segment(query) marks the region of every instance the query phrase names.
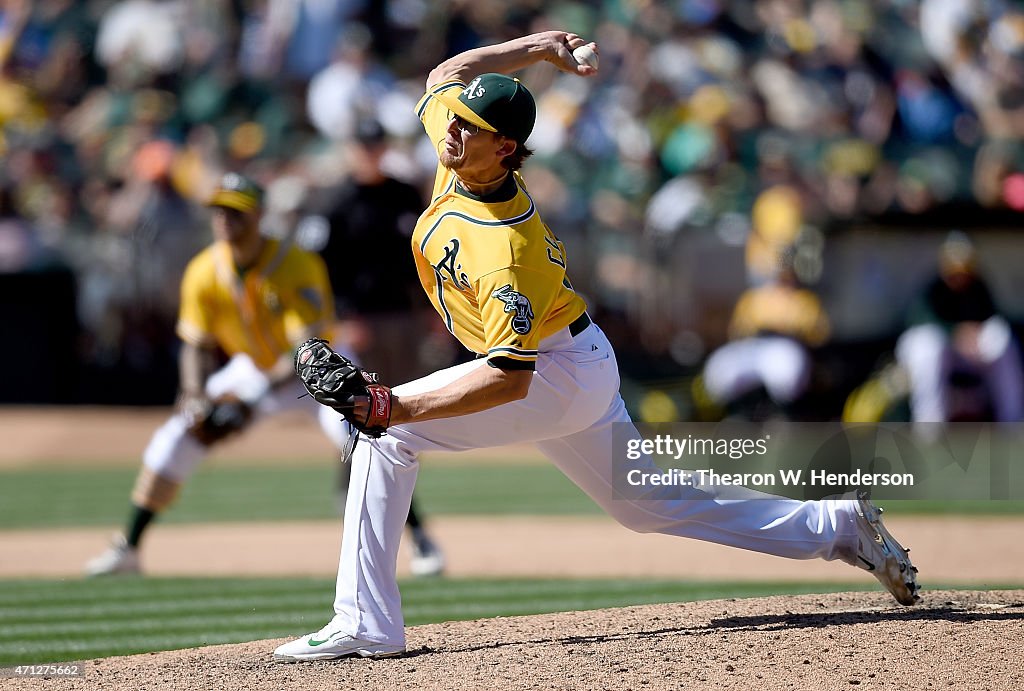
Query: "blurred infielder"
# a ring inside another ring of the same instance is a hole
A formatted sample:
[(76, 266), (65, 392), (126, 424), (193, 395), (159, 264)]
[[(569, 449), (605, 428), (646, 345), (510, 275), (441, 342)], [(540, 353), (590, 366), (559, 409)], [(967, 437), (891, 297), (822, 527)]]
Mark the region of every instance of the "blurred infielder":
[[(354, 454), (333, 618), (324, 628), (276, 648), (274, 658), (282, 662), (350, 656), (381, 657), (401, 654), (405, 647), (404, 625), (395, 573), (399, 538), (417, 477), (419, 453), (435, 450), (466, 450), (524, 442), (534, 443), (565, 474), (616, 519), (633, 530), (690, 537), (793, 558), (839, 559), (870, 569), (901, 604), (913, 604), (917, 598), (914, 570), (903, 550), (881, 525), (878, 509), (865, 500), (802, 502), (779, 498), (721, 501), (695, 488), (681, 488), (682, 498), (613, 499), (613, 424), (636, 433), (618, 391), (619, 380), (614, 352), (602, 331), (588, 319), (584, 302), (566, 278), (566, 251), (543, 222), (517, 170), (530, 152), (525, 145), (536, 118), (535, 100), (520, 81), (496, 72), (514, 71), (544, 60), (567, 72), (588, 77), (596, 69), (579, 64), (570, 53), (585, 42), (577, 35), (554, 30), (459, 54), (432, 70), (417, 112), (440, 158), (431, 201), (419, 220), (411, 242), (422, 285), (447, 328), (480, 358), (389, 390), (317, 340), (302, 344), (296, 354), (296, 370), (316, 399), (335, 408), (363, 432)], [(646, 456), (638, 467), (657, 470)]]
[(762, 387), (775, 404), (791, 413), (791, 407), (806, 391), (810, 382), (813, 364), (812, 349), (821, 345), (827, 340), (830, 329), (829, 319), (819, 298), (811, 291), (801, 286), (793, 266), (792, 251), (782, 251), (779, 256), (770, 279), (743, 292), (734, 309), (729, 327), (729, 341), (709, 355), (703, 373), (703, 384), (709, 397), (719, 406), (729, 406)]
[[(124, 533), (115, 537), (112, 547), (86, 565), (88, 575), (140, 572), (138, 549), (142, 535), (154, 517), (170, 505), (211, 446), (244, 429), (261, 417), (299, 409), (317, 417), (326, 436), (341, 450), (347, 446), (351, 429), (330, 410), (316, 404), (293, 375), (294, 344), (328, 332), (334, 316), (331, 290), (323, 260), (317, 255), (259, 234), (263, 195), (260, 188), (247, 178), (229, 172), (211, 198), (215, 242), (190, 261), (181, 283), (181, 303), (177, 331), (183, 342), (180, 357), (180, 390), (176, 413), (155, 432), (143, 455), (143, 464), (131, 496), (132, 511)], [(444, 562), (430, 558), (427, 571), (440, 569)], [(219, 350), (230, 357), (224, 367), (218, 367)]]

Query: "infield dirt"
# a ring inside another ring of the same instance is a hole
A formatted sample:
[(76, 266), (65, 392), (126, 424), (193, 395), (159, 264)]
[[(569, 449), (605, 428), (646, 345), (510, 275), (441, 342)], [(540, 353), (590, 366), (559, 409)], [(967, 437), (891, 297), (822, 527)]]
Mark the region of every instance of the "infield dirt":
[(300, 689), (499, 689), (512, 691), (542, 689), (727, 689), (769, 691), (861, 689), (936, 689), (1016, 691), (1024, 687), (1024, 672), (1018, 663), (1024, 656), (1024, 590), (987, 592), (933, 591), (919, 607), (899, 608), (886, 594), (842, 594), (711, 601), (436, 624), (409, 628), (407, 655), (379, 662), (362, 659), (291, 664), (273, 663), (270, 652), (282, 639), (87, 661), (83, 678), (29, 681), (0, 680), (0, 689), (21, 688), (179, 690), (183, 691)]

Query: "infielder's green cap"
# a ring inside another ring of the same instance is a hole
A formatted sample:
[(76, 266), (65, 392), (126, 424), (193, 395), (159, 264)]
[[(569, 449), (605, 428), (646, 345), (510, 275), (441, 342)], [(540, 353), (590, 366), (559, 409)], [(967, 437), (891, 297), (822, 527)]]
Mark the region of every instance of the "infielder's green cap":
[(532, 131), (536, 118), (536, 104), (529, 90), (517, 79), (499, 73), (486, 73), (475, 77), (456, 97), (454, 89), (449, 89), (434, 96), (456, 115), (488, 131), (495, 132), (524, 143)]
[(263, 189), (250, 179), (237, 173), (230, 172), (224, 175), (208, 203), (208, 206), (223, 207), (232, 209), (247, 213), (255, 211), (262, 207), (263, 199)]

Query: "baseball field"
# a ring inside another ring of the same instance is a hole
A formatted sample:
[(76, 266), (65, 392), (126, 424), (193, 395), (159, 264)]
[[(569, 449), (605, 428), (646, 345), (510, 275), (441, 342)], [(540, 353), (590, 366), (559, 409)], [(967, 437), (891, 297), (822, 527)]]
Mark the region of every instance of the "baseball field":
[[(920, 607), (900, 608), (867, 573), (834, 563), (791, 561), (656, 535), (637, 535), (620, 528), (531, 450), (517, 448), (424, 460), (417, 498), (450, 562), (445, 579), (402, 579), (402, 592), (409, 628), (409, 653), (399, 659), (284, 665), (272, 663), (270, 653), (281, 640), (319, 629), (329, 618), (340, 533), (332, 486), (334, 467), (325, 441), (301, 420), (274, 420), (216, 453), (189, 484), (180, 501), (148, 535), (142, 559), (148, 577), (83, 580), (83, 562), (100, 551), (124, 519), (140, 451), (165, 410), (6, 410), (0, 413), (0, 663), (0, 687), (89, 689), (472, 688), (993, 689), (1024, 689), (1024, 675), (1016, 661), (1024, 654), (1024, 507), (1014, 502), (891, 505), (887, 525), (912, 548), (925, 592)], [(82, 676), (53, 681), (72, 669)]]

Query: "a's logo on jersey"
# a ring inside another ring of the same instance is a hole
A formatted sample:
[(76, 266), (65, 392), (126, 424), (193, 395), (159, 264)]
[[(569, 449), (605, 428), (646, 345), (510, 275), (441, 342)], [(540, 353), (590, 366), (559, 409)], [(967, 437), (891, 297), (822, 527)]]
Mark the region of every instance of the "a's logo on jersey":
[(481, 78), (477, 77), (471, 81), (469, 85), (463, 90), (462, 94), (465, 96), (466, 100), (471, 100), (483, 96), (485, 93), (485, 89), (480, 84)]
[(444, 256), (434, 268), (437, 273), (441, 276), (442, 280), (447, 279), (464, 288), (470, 289), (471, 287), (468, 277), (465, 273), (461, 271), (462, 265), (458, 261), (458, 254), (460, 247), (458, 239), (453, 238), (444, 248)]
[(513, 314), (511, 323), (514, 333), (525, 334), (531, 330), (533, 321), (535, 317), (530, 300), (520, 292), (513, 290), (510, 283), (492, 292), (492, 297), (501, 300), (505, 305), (504, 312)]

